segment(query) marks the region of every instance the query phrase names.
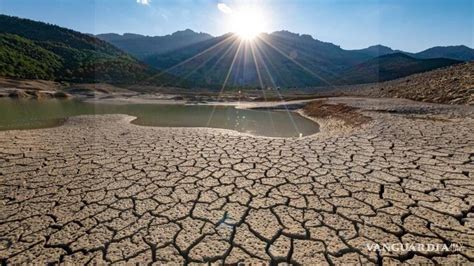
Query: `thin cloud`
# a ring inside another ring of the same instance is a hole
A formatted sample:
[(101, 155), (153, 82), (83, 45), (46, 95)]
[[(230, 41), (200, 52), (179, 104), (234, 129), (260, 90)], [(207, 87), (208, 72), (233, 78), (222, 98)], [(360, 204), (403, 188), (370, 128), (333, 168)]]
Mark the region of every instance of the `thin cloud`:
[(136, 0), (137, 3), (144, 5), (149, 5), (151, 1), (152, 0)]
[(224, 3), (218, 3), (217, 6), (218, 9), (222, 12), (226, 14), (231, 14), (233, 12), (231, 8), (227, 5)]

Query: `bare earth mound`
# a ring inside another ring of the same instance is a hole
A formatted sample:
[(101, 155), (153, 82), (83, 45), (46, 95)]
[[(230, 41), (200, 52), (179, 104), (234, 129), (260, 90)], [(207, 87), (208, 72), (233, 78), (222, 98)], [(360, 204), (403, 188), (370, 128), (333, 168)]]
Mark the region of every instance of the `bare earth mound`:
[(330, 119), (335, 119), (342, 120), (346, 125), (353, 126), (357, 126), (365, 123), (371, 120), (369, 117), (365, 116), (358, 112), (357, 113), (358, 108), (357, 108), (340, 103), (334, 104), (329, 104), (324, 101), (314, 101), (305, 105), (303, 109), (304, 113), (311, 117), (315, 118)]
[(3, 89), (14, 89), (31, 90), (54, 91), (58, 90), (59, 89), (65, 85), (63, 85), (57, 82), (44, 80), (38, 80), (16, 79), (0, 77), (0, 88)]

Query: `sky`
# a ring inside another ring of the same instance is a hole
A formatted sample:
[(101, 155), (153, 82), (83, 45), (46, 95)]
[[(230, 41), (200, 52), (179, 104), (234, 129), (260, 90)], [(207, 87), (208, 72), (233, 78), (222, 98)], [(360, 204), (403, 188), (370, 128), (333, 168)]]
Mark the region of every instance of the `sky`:
[(417, 52), (435, 46), (458, 45), (463, 44), (472, 48), (474, 41), (474, 0), (253, 0), (78, 0), (0, 0), (0, 13), (42, 21), (73, 29), (85, 33), (123, 33), (128, 32), (154, 36), (168, 34), (188, 28), (198, 32), (204, 32), (217, 36), (233, 30), (229, 23), (232, 13), (245, 7), (250, 7), (258, 10), (259, 26), (265, 33), (280, 30), (288, 30), (292, 32), (312, 35), (315, 39), (336, 44), (345, 49), (358, 49), (381, 43), (392, 48), (412, 52)]

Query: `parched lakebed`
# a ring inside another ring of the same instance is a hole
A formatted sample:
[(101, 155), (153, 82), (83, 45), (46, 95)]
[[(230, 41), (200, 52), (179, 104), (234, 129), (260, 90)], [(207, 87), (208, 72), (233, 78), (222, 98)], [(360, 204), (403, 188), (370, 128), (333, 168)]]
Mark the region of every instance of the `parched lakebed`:
[[(73, 116), (60, 126), (34, 130), (0, 130), (0, 264), (175, 264), (251, 264), (270, 265), (282, 263), (297, 265), (390, 265), (413, 264), (469, 265), (474, 261), (473, 229), (474, 147), (474, 111), (472, 107), (430, 105), (397, 99), (329, 99), (327, 104), (344, 104), (359, 108), (363, 115), (370, 116), (371, 122), (347, 132), (336, 132), (328, 127), (332, 124), (321, 122), (321, 133), (303, 138), (264, 138), (241, 134), (228, 130), (183, 127), (179, 128), (138, 126), (130, 123), (134, 118), (127, 115)], [(397, 250), (377, 249), (374, 245), (404, 246), (421, 245), (416, 251), (403, 247)], [(438, 247), (433, 252), (423, 248), (428, 245)]]
[(229, 129), (248, 134), (271, 137), (294, 137), (311, 135), (319, 131), (318, 124), (293, 112), (285, 111), (238, 109), (233, 106), (166, 104), (117, 104), (91, 103), (75, 100), (56, 99), (40, 100), (30, 100), (8, 99), (0, 99), (0, 130), (41, 128), (57, 126), (61, 124), (69, 117), (81, 115), (108, 114), (127, 114), (138, 118), (131, 122), (138, 125), (164, 127), (204, 127)]

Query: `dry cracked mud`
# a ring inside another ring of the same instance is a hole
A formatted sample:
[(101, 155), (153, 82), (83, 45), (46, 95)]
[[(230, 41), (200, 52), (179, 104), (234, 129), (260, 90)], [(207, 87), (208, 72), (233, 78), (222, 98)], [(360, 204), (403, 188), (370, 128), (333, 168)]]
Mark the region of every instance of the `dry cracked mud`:
[[(474, 259), (474, 122), (471, 108), (435, 107), (409, 103), (397, 105), (393, 101), (340, 100), (360, 108), (373, 121), (359, 128), (338, 133), (324, 134), (330, 124), (322, 124), (323, 133), (299, 139), (276, 139), (248, 136), (225, 130), (189, 128), (153, 128), (130, 124), (131, 117), (122, 115), (90, 116), (72, 118), (63, 126), (47, 129), (0, 132), (0, 256), (2, 264), (11, 263), (164, 263), (181, 264), (209, 262), (218, 264), (249, 263), (333, 264), (428, 263), (472, 263)], [(409, 245), (414, 244), (457, 246), (448, 250), (368, 250), (371, 244)]]

